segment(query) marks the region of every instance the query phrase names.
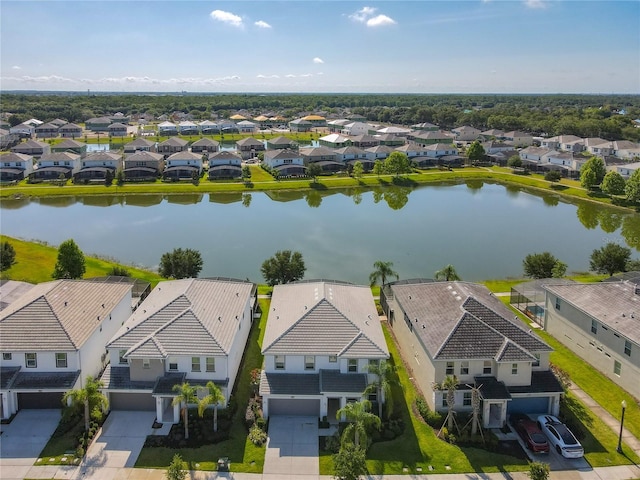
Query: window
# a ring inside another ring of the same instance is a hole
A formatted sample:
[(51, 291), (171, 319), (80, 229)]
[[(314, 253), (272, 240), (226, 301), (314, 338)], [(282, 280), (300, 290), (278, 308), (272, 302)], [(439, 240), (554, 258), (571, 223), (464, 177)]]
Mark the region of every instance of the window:
[(446, 365), (446, 375), (454, 375), (454, 362), (447, 362)]
[(215, 372), (215, 357), (206, 357), (206, 371), (209, 372)]
[(447, 394), (446, 392), (442, 392), (442, 404), (441, 402), (442, 407), (448, 407), (447, 400)]
[(462, 361), (460, 365), (460, 375), (468, 375), (469, 373), (469, 362), (467, 361)]
[(12, 353), (3, 353), (3, 360), (12, 360)]
[(275, 358), (275, 369), (278, 370), (284, 370), (285, 368), (285, 356), (281, 355), (276, 355)]
[(472, 393), (470, 392), (464, 392), (463, 397), (463, 406), (471, 406), (472, 404)]
[(555, 302), (555, 308), (556, 310), (560, 310), (561, 306), (561, 303), (560, 298), (556, 297)]
[(337, 363), (337, 355), (330, 355), (329, 358), (329, 363)]
[(66, 368), (67, 366), (67, 353), (57, 353), (55, 354), (56, 362), (56, 368)]
[(591, 331), (593, 334), (597, 334), (598, 327), (598, 323), (594, 320), (592, 320), (591, 325)]
[(617, 361), (614, 360), (614, 366), (613, 371), (615, 375), (620, 376), (621, 374), (621, 363)]
[(305, 356), (304, 358), (305, 366), (305, 370), (314, 370), (315, 368), (315, 357), (313, 356)]
[(146, 358), (142, 360), (143, 365), (143, 369), (150, 369), (150, 359), (146, 359)]
[(25, 353), (25, 364), (27, 368), (36, 368), (37, 366), (37, 354), (35, 353)]
[(484, 363), (483, 370), (483, 374), (487, 375), (491, 375), (492, 373), (492, 361), (490, 360), (485, 360)]
[(192, 364), (191, 371), (196, 372), (200, 372), (201, 370), (200, 361), (200, 357), (192, 357)]
[(178, 369), (178, 364), (176, 359), (171, 357), (169, 359), (169, 370), (172, 371), (177, 371)]
[(348, 372), (357, 372), (358, 367), (358, 363), (357, 359), (349, 359), (348, 362)]
[(540, 354), (536, 353), (534, 353), (534, 355), (536, 359), (537, 360), (532, 363), (532, 366), (536, 367), (540, 366)]
[(119, 364), (127, 364), (128, 362), (126, 358), (124, 358), (125, 355), (127, 350), (119, 350)]
[(513, 363), (511, 367), (511, 374), (513, 375), (517, 375), (518, 373), (518, 365), (517, 363)]
[(625, 339), (624, 352), (627, 356), (631, 356), (631, 342)]

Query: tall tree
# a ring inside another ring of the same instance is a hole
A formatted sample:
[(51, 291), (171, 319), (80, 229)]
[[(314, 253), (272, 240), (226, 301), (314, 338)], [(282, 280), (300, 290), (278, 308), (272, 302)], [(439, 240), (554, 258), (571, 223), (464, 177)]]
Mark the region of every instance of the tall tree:
[(356, 180), (360, 180), (364, 173), (364, 168), (362, 162), (358, 161), (356, 161), (353, 166), (352, 175)]
[(213, 381), (208, 381), (205, 387), (207, 393), (198, 403), (198, 412), (200, 417), (203, 417), (205, 411), (209, 405), (213, 405), (214, 409), (214, 423), (213, 428), (216, 433), (218, 429), (218, 407), (225, 399), (222, 391)]
[(84, 410), (85, 431), (89, 431), (91, 416), (91, 412), (98, 407), (102, 413), (107, 407), (108, 403), (107, 397), (100, 391), (104, 386), (101, 381), (88, 376), (85, 381), (85, 386), (78, 389), (68, 391), (63, 395), (62, 402), (74, 406), (83, 406)]
[(606, 173), (606, 170), (604, 162), (600, 157), (592, 157), (580, 168), (580, 179), (582, 187), (589, 189), (601, 184)]
[(56, 262), (52, 276), (55, 279), (81, 279), (86, 270), (84, 254), (73, 240), (69, 239), (61, 243), (58, 249), (57, 262)]
[(196, 393), (196, 389), (187, 382), (181, 383), (183, 384), (174, 385), (173, 390), (176, 394), (172, 401), (172, 405), (180, 405), (181, 411), (183, 415), (183, 419), (185, 431), (185, 440), (188, 440), (189, 436), (188, 421), (188, 405), (198, 403), (198, 399)]
[(446, 401), (448, 410), (447, 417), (447, 429), (451, 432), (453, 428), (454, 423), (455, 407), (455, 392), (458, 387), (458, 378), (454, 375), (448, 375), (442, 382), (441, 384), (437, 384), (435, 387), (436, 390), (440, 390), (446, 393)]
[(393, 265), (393, 262), (377, 261), (373, 265), (375, 270), (371, 273), (369, 278), (371, 286), (372, 286), (378, 283), (378, 279), (381, 283), (381, 286), (384, 286), (387, 282), (388, 277), (396, 277), (396, 281), (399, 279), (399, 275), (392, 269)]
[(636, 202), (640, 201), (640, 169), (636, 169), (629, 178), (626, 183), (624, 192), (627, 199), (632, 202)]
[(368, 385), (365, 390), (365, 394), (371, 393), (375, 392), (378, 405), (378, 415), (382, 420), (382, 408), (383, 402), (386, 407), (386, 415), (388, 419), (391, 415), (394, 407), (392, 392), (392, 386), (398, 383), (395, 378), (395, 368), (390, 362), (383, 360), (375, 364), (369, 365), (369, 373), (376, 375), (376, 380)]
[(12, 244), (8, 241), (2, 241), (0, 244), (0, 272), (9, 269), (15, 262), (16, 253), (14, 248)]
[(353, 436), (355, 446), (359, 448), (361, 439), (366, 442), (368, 430), (373, 427), (380, 430), (381, 424), (381, 419), (377, 416), (369, 412), (371, 404), (368, 400), (364, 399), (357, 402), (349, 403), (335, 413), (339, 417), (344, 416), (350, 423), (344, 430), (342, 439), (344, 444), (350, 442), (351, 437)]
[(625, 181), (623, 177), (618, 172), (614, 171), (609, 171), (605, 175), (601, 185), (601, 190), (605, 193), (611, 195), (620, 195), (624, 194), (625, 190)]
[(400, 175), (411, 172), (411, 165), (408, 158), (406, 154), (402, 152), (394, 151), (387, 158), (384, 162), (384, 166), (386, 171), (398, 177)]
[(322, 169), (320, 165), (315, 162), (311, 162), (313, 163), (309, 163), (306, 169), (306, 174), (313, 179), (313, 182), (316, 183), (317, 181), (317, 176), (318, 176), (322, 173)]
[(197, 278), (202, 268), (203, 264), (202, 258), (199, 251), (187, 248), (187, 249), (178, 248), (170, 252), (164, 253), (161, 258), (159, 268), (159, 274), (166, 279), (171, 277), (176, 279), (189, 278)]
[(455, 269), (455, 267), (451, 264), (449, 264), (437, 271), (436, 271), (434, 275), (436, 280), (453, 281), (457, 281), (461, 280)]
[(384, 163), (380, 160), (376, 160), (373, 167), (373, 173), (379, 177), (381, 175), (385, 173), (385, 167)]
[(599, 249), (593, 250), (590, 259), (590, 268), (600, 274), (608, 273), (611, 277), (614, 273), (625, 271), (626, 266), (631, 256), (631, 250), (628, 248), (612, 242), (610, 242)]
[[(525, 276), (537, 279), (550, 278), (554, 277), (554, 268), (556, 268), (556, 273), (563, 273), (559, 276), (564, 276), (564, 271), (562, 271), (562, 265), (564, 266), (564, 270), (566, 271), (566, 265), (558, 260), (556, 257), (549, 252), (538, 253), (528, 254), (523, 261), (523, 267)], [(558, 263), (563, 264), (556, 267)]]
[(261, 267), (261, 272), (267, 283), (271, 286), (278, 284), (284, 284), (303, 279), (306, 268), (301, 252), (293, 252), (289, 250), (282, 251), (277, 251), (274, 256), (264, 261)]
[(469, 161), (474, 162), (480, 161), (484, 160), (486, 153), (484, 148), (480, 142), (476, 140), (469, 146), (466, 153)]

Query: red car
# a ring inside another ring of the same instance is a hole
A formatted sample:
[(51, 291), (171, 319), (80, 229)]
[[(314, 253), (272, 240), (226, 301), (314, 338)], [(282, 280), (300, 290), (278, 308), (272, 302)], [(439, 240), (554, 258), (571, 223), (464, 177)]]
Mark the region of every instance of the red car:
[(534, 420), (523, 414), (513, 414), (510, 419), (510, 423), (522, 439), (527, 447), (529, 449), (535, 453), (549, 453), (550, 447), (546, 437)]

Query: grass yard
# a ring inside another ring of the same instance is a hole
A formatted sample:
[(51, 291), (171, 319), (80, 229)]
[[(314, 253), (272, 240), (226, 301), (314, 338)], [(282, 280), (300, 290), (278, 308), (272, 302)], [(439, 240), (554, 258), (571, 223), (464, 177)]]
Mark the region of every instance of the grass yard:
[(251, 171), (251, 175), (250, 182), (271, 182), (275, 180), (271, 174), (270, 174), (259, 165), (249, 165), (250, 171)]
[(237, 402), (238, 408), (233, 420), (229, 439), (215, 444), (203, 446), (199, 448), (187, 448), (175, 449), (156, 447), (143, 449), (138, 458), (135, 466), (141, 468), (167, 468), (175, 454), (180, 454), (190, 470), (216, 470), (218, 457), (229, 457), (232, 471), (250, 473), (261, 473), (263, 469), (266, 446), (258, 447), (249, 441), (244, 422), (244, 414), (251, 391), (250, 378), (250, 370), (262, 367), (261, 345), (270, 303), (270, 299), (259, 299), (262, 315), (259, 321), (255, 322), (252, 328), (239, 372), (239, 376), (233, 396)]

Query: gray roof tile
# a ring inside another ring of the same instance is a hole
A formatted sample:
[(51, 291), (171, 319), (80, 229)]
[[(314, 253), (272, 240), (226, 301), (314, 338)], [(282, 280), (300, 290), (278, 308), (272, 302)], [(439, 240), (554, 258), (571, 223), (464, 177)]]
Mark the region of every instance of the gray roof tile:
[(156, 382), (154, 381), (132, 381), (130, 378), (130, 367), (124, 367), (108, 366), (104, 371), (100, 379), (103, 384), (105, 389), (114, 390), (152, 390)]
[(19, 372), (9, 388), (15, 390), (38, 390), (42, 389), (61, 390), (68, 390), (73, 388), (81, 372), (79, 370), (68, 372)]
[(368, 385), (367, 376), (366, 374), (358, 373), (348, 373), (350, 374), (341, 373), (337, 370), (320, 370), (320, 390), (324, 393), (330, 392), (331, 393), (353, 393), (362, 394)]
[(294, 395), (298, 396), (303, 395), (320, 395), (320, 374), (292, 374), (280, 373), (262, 372), (259, 390), (261, 395)]

